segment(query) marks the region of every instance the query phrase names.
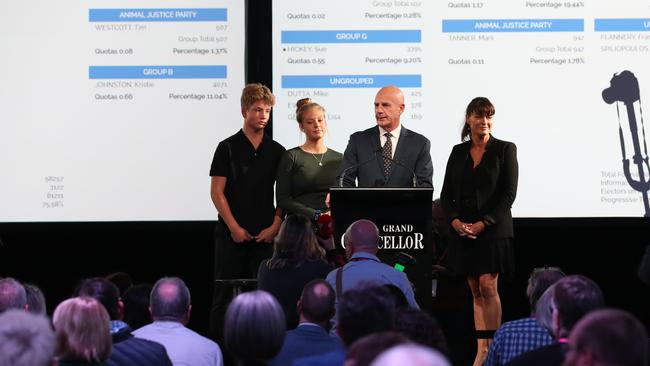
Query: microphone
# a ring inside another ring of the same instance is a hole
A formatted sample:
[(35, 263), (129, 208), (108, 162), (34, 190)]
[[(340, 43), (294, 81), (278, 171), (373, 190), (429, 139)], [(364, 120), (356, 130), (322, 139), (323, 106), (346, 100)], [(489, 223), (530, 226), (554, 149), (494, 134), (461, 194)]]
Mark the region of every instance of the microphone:
[(417, 176), (414, 170), (400, 161), (392, 158), (393, 157), (387, 156), (383, 156), (382, 154), (382, 158), (385, 158), (398, 165), (406, 169), (411, 172), (412, 176), (412, 186), (413, 188), (417, 188)]
[(343, 187), (343, 184), (346, 173), (353, 169), (357, 168), (368, 163), (376, 158), (377, 154), (381, 152), (382, 151), (381, 147), (377, 147), (373, 152), (371, 157), (368, 159), (360, 163), (355, 164), (343, 170), (340, 176), (336, 177), (339, 181), (339, 187)]

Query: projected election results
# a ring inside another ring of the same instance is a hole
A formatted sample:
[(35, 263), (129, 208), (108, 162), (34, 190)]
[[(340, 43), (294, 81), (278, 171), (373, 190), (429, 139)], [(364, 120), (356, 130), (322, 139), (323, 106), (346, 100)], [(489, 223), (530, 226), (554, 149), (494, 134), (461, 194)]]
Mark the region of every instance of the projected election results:
[[(496, 106), (493, 136), (517, 143), (520, 167), (519, 188), (513, 212), (517, 217), (567, 217), (642, 216), (650, 213), (647, 200), (650, 181), (641, 105), (646, 102), (643, 91), (650, 86), (650, 73), (646, 66), (650, 60), (650, 4), (645, 1), (596, 2), (592, 1), (423, 1), (336, 1), (314, 4), (290, 1), (274, 2), (274, 89), (279, 99), (274, 115), (279, 141), (290, 147), (302, 143), (294, 117), (295, 101), (303, 97), (310, 97), (327, 108), (329, 129), (327, 145), (342, 152), (351, 133), (375, 125), (373, 106), (374, 95), (381, 86), (397, 84), (405, 93), (405, 111), (402, 117), (403, 125), (431, 139), (434, 167), (434, 197), (439, 196), (447, 160), (452, 147), (459, 142), (466, 105), (476, 96), (488, 96)], [(610, 99), (604, 100), (603, 91), (618, 82), (612, 78), (624, 72), (626, 85), (639, 84), (640, 96), (627, 101), (616, 86)]]
[(244, 3), (236, 0), (197, 1), (117, 1), (101, 0), (55, 2), (30, 0), (8, 2), (0, 17), (0, 46), (13, 52), (0, 60), (2, 107), (0, 142), (3, 158), (0, 162), (4, 177), (0, 194), (0, 221), (142, 221), (165, 220), (216, 220), (216, 212), (209, 198), (209, 166), (217, 143), (241, 128), (239, 95), (244, 85)]

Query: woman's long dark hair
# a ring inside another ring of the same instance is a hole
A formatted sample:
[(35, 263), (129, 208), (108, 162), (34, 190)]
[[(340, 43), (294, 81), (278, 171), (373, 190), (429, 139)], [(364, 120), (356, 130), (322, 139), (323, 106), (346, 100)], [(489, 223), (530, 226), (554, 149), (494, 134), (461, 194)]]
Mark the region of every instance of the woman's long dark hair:
[(274, 252), (272, 258), (266, 263), (269, 269), (274, 270), (292, 267), (296, 267), (308, 260), (324, 259), (324, 249), (319, 245), (310, 220), (305, 215), (290, 215), (283, 222), (279, 232), (274, 241)]
[(495, 108), (488, 98), (484, 97), (476, 97), (469, 103), (466, 109), (465, 118), (465, 122), (463, 128), (461, 132), (461, 141), (468, 141), (471, 137), (471, 132), (469, 124), (467, 124), (467, 119), (470, 115), (475, 114), (479, 115), (481, 117), (485, 116), (492, 117), (495, 113)]

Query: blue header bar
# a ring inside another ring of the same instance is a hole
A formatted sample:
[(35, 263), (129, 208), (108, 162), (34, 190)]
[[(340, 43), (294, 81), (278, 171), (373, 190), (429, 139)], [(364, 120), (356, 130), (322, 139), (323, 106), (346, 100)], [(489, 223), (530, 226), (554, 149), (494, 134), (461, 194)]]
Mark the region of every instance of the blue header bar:
[(639, 18), (635, 19), (629, 18), (631, 19), (595, 19), (594, 28), (596, 32), (618, 32), (641, 31), (650, 31), (650, 18), (644, 18), (646, 19)]
[(223, 79), (227, 77), (227, 66), (215, 65), (197, 65), (195, 66), (89, 66), (89, 79)]
[(419, 88), (423, 85), (421, 75), (284, 75), (282, 78), (282, 88), (378, 88), (389, 85), (395, 85), (399, 87), (410, 88)]
[(124, 8), (122, 9), (89, 9), (89, 22), (174, 22), (217, 21), (227, 21), (227, 8)]
[(471, 20), (443, 20), (442, 27), (444, 33), (488, 33), (501, 32), (505, 33), (514, 32), (584, 32), (584, 19), (473, 19)]
[(421, 43), (421, 30), (339, 30), (337, 31), (281, 31), (281, 43), (287, 44), (304, 43)]

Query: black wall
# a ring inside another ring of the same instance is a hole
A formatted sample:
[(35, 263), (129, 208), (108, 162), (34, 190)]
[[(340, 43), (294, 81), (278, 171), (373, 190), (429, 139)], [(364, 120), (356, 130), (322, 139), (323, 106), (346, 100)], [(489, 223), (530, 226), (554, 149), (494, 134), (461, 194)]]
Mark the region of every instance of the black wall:
[[(184, 278), (192, 291), (194, 311), (191, 326), (201, 331), (207, 331), (207, 317), (212, 290), (213, 250), (212, 233), (214, 222), (153, 222), (149, 223), (70, 223), (0, 224), (0, 236), (4, 242), (0, 249), (0, 276), (12, 276), (24, 281), (36, 283), (45, 291), (50, 311), (62, 300), (69, 296), (80, 278), (102, 275), (121, 270), (130, 273), (136, 282), (153, 282), (163, 275), (175, 275)], [(645, 219), (515, 219), (517, 274), (510, 280), (504, 279), (500, 283), (505, 320), (525, 316), (529, 312), (525, 294), (526, 280), (532, 268), (545, 265), (559, 266), (568, 273), (584, 274), (597, 281), (603, 287), (608, 305), (626, 309), (634, 313), (650, 326), (650, 287), (645, 286), (636, 276), (636, 269), (645, 248), (650, 242), (647, 237), (650, 223)]]

